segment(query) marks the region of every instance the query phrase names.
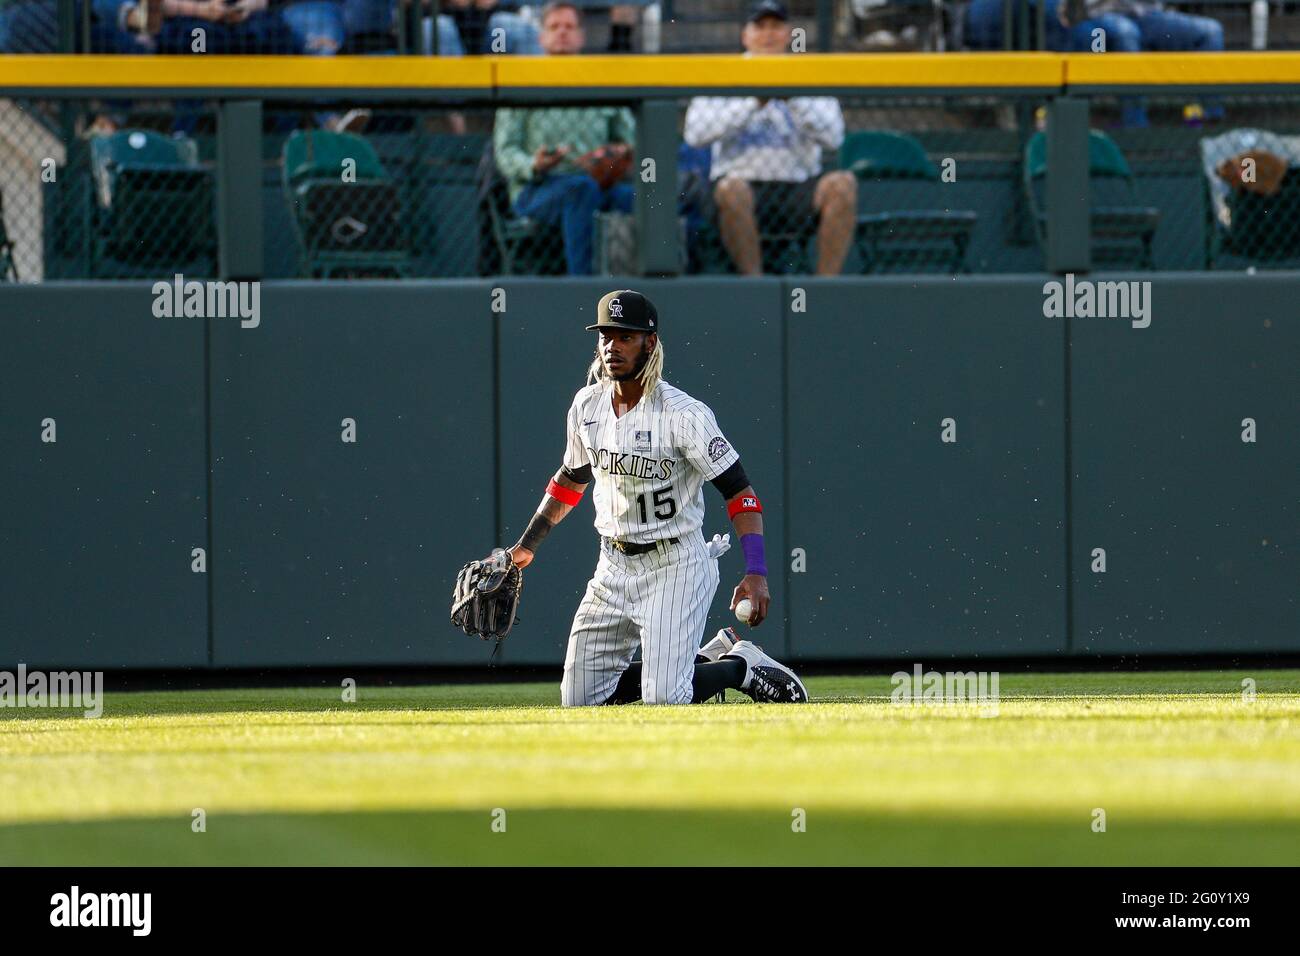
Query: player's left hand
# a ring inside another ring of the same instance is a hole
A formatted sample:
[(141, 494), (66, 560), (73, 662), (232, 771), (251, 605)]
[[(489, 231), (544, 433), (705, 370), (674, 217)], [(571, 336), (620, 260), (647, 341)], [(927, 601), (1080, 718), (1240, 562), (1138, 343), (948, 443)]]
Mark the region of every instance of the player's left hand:
[(746, 575), (738, 586), (734, 589), (730, 607), (733, 611), (742, 599), (748, 598), (754, 608), (748, 623), (750, 627), (757, 627), (767, 616), (770, 600), (770, 595), (765, 577), (760, 575)]

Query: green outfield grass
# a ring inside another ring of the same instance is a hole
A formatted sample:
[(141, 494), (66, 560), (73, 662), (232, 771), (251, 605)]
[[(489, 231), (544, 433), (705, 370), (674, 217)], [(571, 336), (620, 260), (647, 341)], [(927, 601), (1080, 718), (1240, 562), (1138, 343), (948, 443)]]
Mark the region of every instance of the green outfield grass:
[[(1300, 671), (1124, 673), (1002, 676), (998, 716), (984, 717), (976, 706), (907, 706), (889, 702), (889, 677), (814, 678), (807, 683), (816, 703), (801, 707), (758, 706), (733, 693), (725, 704), (560, 710), (554, 684), (358, 688), (358, 702), (343, 704), (336, 688), (110, 694), (98, 721), (40, 711), (0, 710), (0, 864), (417, 864), (421, 863), (774, 864), (1300, 864)], [(193, 809), (206, 811), (206, 833), (191, 831)], [(1242, 678), (1257, 681), (1257, 699), (1242, 700)], [(1092, 832), (1095, 808), (1106, 812), (1106, 833)], [(806, 814), (806, 832), (792, 832), (796, 809)], [(504, 810), (505, 832), (492, 831), (496, 809)]]

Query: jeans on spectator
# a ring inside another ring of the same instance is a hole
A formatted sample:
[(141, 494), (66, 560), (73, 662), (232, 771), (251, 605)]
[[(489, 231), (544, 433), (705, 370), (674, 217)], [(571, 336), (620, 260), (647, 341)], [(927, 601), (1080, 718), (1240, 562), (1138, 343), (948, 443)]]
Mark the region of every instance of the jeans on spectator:
[[(1216, 20), (1167, 10), (1154, 10), (1135, 16), (1116, 13), (1104, 13), (1069, 28), (1063, 26), (1058, 19), (1058, 0), (1045, 0), (1046, 47), (1056, 51), (1087, 51), (1092, 49), (1094, 29), (1103, 29), (1106, 52), (1173, 51), (1211, 52), (1224, 50), (1222, 25)], [(966, 43), (974, 49), (1000, 49), (1002, 45), (1003, 0), (975, 0), (967, 10)], [(1148, 126), (1144, 102), (1139, 98), (1128, 97), (1121, 101), (1122, 123), (1126, 126)], [(1207, 102), (1207, 114), (1221, 117), (1223, 110), (1219, 101)], [(1036, 22), (1036, 10), (1031, 9), (1031, 23)], [(1031, 8), (1037, 5), (1031, 0)]]
[[(499, 29), (504, 43), (504, 53), (519, 55), (541, 55), (538, 28), (530, 21), (515, 13), (498, 11), (490, 16), (484, 38), (484, 49), (469, 52), (476, 54), (490, 54), (496, 52), (491, 47), (494, 32)], [(466, 53), (454, 19), (450, 15), (441, 14), (438, 18), (438, 45), (439, 55), (452, 56), (462, 56)], [(432, 50), (432, 18), (423, 19), (425, 48)]]
[[(0, 53), (18, 53), (41, 54), (58, 52), (58, 0), (19, 0), (0, 8)], [(108, 7), (114, 12), (107, 19), (100, 14), (101, 0), (97, 0), (94, 6), (96, 17), (92, 18), (90, 39), (91, 53), (151, 53), (149, 46), (140, 43), (135, 34), (119, 29), (116, 17), (117, 2), (111, 2)], [(79, 0), (75, 5), (78, 26), (82, 4)]]
[(305, 55), (334, 55), (342, 50), (347, 37), (343, 4), (338, 0), (305, 0), (305, 2), (293, 3), (281, 8), (281, 15), (294, 41), (293, 51)]
[(373, 37), (392, 33), (395, 23), (395, 0), (342, 0), (345, 31), (349, 38), (364, 36)]
[[(1085, 51), (1091, 49), (1091, 31), (1100, 26), (1107, 31), (1106, 50), (1115, 52), (1158, 51), (1220, 51), (1224, 48), (1222, 27), (1217, 20), (1168, 10), (1155, 10), (1136, 16), (1114, 13), (1105, 13), (1070, 28), (1063, 27), (1057, 18), (1058, 0), (1046, 0), (1047, 48), (1058, 51)], [(1003, 44), (1003, 0), (973, 0), (968, 10), (965, 31), (966, 44), (973, 49), (1001, 49)], [(1036, 1), (1030, 0), (1030, 25), (1036, 23)]]
[(0, 53), (55, 53), (58, 43), (57, 3), (52, 0), (28, 0), (0, 8)]
[(205, 54), (285, 54), (294, 51), (294, 38), (278, 9), (268, 9), (253, 14), (239, 24), (214, 23), (200, 18), (178, 17), (165, 19), (158, 39), (160, 52), (167, 54), (188, 54), (193, 52), (194, 31), (199, 30), (204, 33)]
[[(1224, 49), (1223, 28), (1217, 20), (1168, 10), (1154, 10), (1135, 16), (1107, 13), (1081, 23), (1069, 31), (1069, 48), (1078, 51), (1091, 49), (1092, 31), (1099, 27), (1106, 32), (1106, 51), (1123, 52), (1156, 51), (1165, 52), (1218, 52)], [(1051, 4), (1048, 11), (1049, 21), (1048, 40), (1054, 49), (1067, 49), (1064, 41), (1058, 38), (1053, 45), (1053, 24), (1060, 33), (1066, 32), (1055, 17), (1055, 4)]]
[(567, 268), (569, 275), (590, 275), (593, 271), (593, 216), (598, 211), (632, 212), (634, 189), (626, 183), (616, 184), (606, 191), (602, 191), (594, 179), (584, 173), (548, 176), (539, 184), (526, 184), (515, 201), (515, 213), (552, 225), (559, 223), (562, 228)]

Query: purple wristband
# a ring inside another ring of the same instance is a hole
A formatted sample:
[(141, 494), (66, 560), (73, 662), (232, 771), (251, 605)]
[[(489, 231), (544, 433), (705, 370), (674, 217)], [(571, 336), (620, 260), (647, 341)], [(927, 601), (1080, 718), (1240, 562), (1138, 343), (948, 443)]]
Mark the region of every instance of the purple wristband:
[(764, 544), (763, 535), (759, 533), (748, 533), (741, 536), (740, 542), (746, 561), (746, 574), (767, 577), (767, 572), (764, 554)]

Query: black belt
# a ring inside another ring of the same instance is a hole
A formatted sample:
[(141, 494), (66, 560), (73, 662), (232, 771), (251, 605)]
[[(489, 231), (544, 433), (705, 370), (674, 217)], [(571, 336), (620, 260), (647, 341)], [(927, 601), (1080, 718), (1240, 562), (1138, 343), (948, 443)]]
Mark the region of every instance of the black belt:
[(614, 549), (627, 556), (637, 556), (658, 549), (660, 545), (670, 545), (678, 543), (679, 538), (673, 537), (643, 544), (624, 541), (613, 538), (605, 539)]

